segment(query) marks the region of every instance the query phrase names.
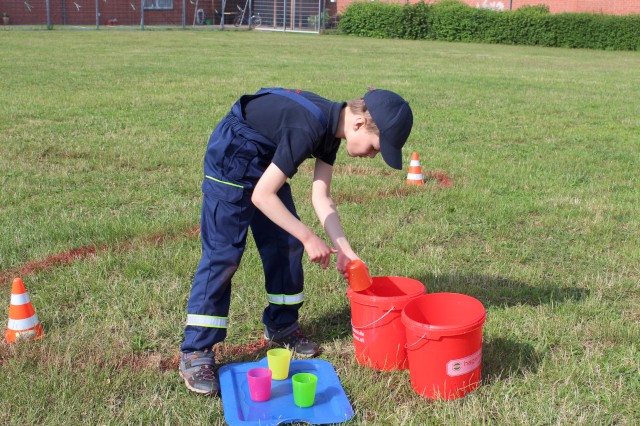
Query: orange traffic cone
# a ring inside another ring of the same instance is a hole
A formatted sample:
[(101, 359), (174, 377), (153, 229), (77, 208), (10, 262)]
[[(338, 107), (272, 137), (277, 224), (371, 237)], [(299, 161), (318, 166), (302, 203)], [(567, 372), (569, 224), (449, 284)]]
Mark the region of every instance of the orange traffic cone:
[(6, 342), (10, 344), (20, 341), (33, 340), (44, 337), (42, 327), (36, 314), (22, 280), (16, 277), (13, 281), (8, 323), (5, 335)]
[(407, 184), (418, 185), (424, 185), (422, 172), (417, 152), (413, 152), (410, 163), (406, 181)]

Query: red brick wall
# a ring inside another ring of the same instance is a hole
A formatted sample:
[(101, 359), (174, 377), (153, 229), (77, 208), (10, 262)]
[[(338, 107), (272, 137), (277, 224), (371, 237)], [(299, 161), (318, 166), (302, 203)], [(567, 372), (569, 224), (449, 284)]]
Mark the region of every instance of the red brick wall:
[[(512, 11), (524, 5), (532, 5), (545, 4), (549, 6), (551, 13), (574, 12), (586, 12), (610, 14), (620, 15), (629, 14), (640, 14), (640, 0), (510, 0), (460, 0), (472, 6), (495, 3), (502, 3), (504, 10), (508, 10), (511, 2)], [(347, 6), (355, 1), (353, 0), (336, 0), (337, 9), (338, 13), (342, 13)], [(405, 4), (406, 0), (387, 0), (390, 2)], [(408, 0), (413, 4), (421, 0)], [(432, 3), (435, 1), (424, 1), (428, 3)]]
[[(75, 25), (95, 27), (96, 19), (95, 0), (65, 0), (51, 0), (51, 25), (62, 25), (66, 14), (66, 25)], [(0, 0), (0, 13), (5, 12), (10, 16), (10, 25), (47, 25), (46, 0), (25, 0), (31, 8), (26, 6), (24, 0)], [(117, 19), (120, 25), (140, 25), (141, 17), (141, 0), (99, 0), (99, 25), (105, 25), (110, 20)], [(173, 10), (144, 10), (145, 25), (182, 25), (182, 0), (173, 0)], [(205, 11), (205, 19), (214, 17), (212, 2), (200, 0), (198, 6)], [(186, 25), (193, 25), (195, 5), (186, 0)], [(235, 3), (229, 0), (226, 7)], [(67, 4), (63, 12), (63, 4)]]

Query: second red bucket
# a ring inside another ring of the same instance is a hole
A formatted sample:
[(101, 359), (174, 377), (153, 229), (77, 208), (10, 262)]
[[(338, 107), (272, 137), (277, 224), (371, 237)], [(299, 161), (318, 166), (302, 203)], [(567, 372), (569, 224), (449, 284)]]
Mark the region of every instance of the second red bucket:
[(431, 399), (457, 399), (480, 386), (482, 357), (482, 329), (486, 316), (486, 311), (481, 302), (471, 296), (455, 293), (432, 293), (417, 298), (406, 304), (401, 317), (406, 330), (407, 342), (406, 346), (412, 387), (419, 394)]
[(406, 341), (406, 334), (401, 319), (401, 313), (406, 304), (417, 297), (426, 294), (426, 288), (421, 282), (413, 279), (401, 277), (372, 277), (373, 283), (367, 290), (357, 292), (349, 288), (346, 293), (351, 303), (352, 327), (356, 359), (359, 364), (379, 370), (407, 369), (407, 359), (405, 347)]

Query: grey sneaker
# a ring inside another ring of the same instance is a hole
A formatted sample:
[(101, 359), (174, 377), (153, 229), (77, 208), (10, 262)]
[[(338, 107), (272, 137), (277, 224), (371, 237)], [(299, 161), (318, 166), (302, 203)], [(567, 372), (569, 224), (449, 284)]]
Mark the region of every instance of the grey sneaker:
[(205, 395), (217, 395), (220, 391), (220, 385), (218, 379), (216, 378), (214, 369), (215, 365), (215, 359), (214, 352), (210, 351), (194, 351), (196, 352), (182, 353), (179, 369), (180, 376), (184, 379), (186, 387), (190, 390), (197, 393)]
[(280, 346), (286, 347), (301, 356), (308, 357), (312, 357), (318, 355), (320, 351), (319, 345), (306, 337), (300, 328), (298, 322), (296, 322), (290, 326), (280, 330), (275, 330), (265, 327), (265, 340), (276, 344)]

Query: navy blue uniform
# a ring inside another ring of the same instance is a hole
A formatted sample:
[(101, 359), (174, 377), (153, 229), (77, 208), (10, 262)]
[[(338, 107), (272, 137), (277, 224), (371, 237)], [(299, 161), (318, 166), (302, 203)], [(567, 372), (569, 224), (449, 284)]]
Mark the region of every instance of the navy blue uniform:
[[(202, 256), (196, 272), (187, 308), (188, 313), (182, 352), (206, 350), (226, 338), (232, 278), (238, 267), (245, 248), (248, 228), (251, 228), (264, 267), (265, 283), (269, 303), (263, 314), (263, 321), (266, 326), (277, 331), (298, 321), (298, 309), (302, 306), (304, 281), (302, 268), (303, 244), (271, 221), (251, 203), (252, 189), (272, 161), (288, 178), (292, 177), (305, 159), (313, 157), (333, 165), (341, 139), (335, 139), (340, 113), (345, 104), (333, 102), (309, 92), (280, 89), (262, 89), (254, 95), (245, 95), (237, 101), (228, 115), (217, 125), (210, 138), (204, 160), (203, 200), (201, 222)], [(279, 198), (293, 215), (298, 218), (289, 185), (285, 183), (278, 193)]]

